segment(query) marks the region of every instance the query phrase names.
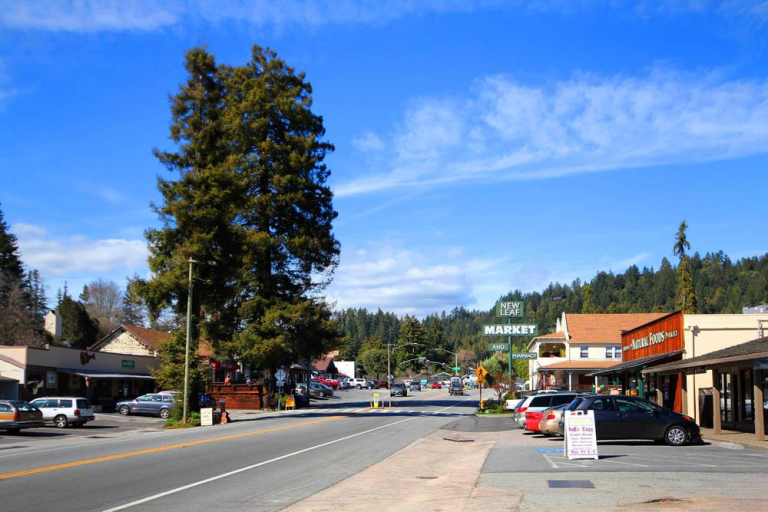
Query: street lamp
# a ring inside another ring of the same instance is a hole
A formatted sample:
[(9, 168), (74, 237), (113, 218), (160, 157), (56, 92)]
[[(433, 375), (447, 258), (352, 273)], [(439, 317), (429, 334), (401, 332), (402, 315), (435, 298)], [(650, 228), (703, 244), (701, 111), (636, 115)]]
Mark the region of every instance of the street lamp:
[(188, 297), (186, 321), (186, 338), (185, 361), (184, 382), (183, 423), (186, 424), (188, 412), (189, 390), (189, 356), (191, 333), (191, 323), (193, 292), (193, 264), (198, 262), (190, 258), (188, 262), (189, 264), (188, 291)]
[(389, 394), (389, 407), (391, 407), (391, 390), (392, 384), (391, 371), (390, 352), (395, 349), (401, 347), (411, 345), (420, 345), (420, 343), (408, 343), (397, 345), (392, 343), (388, 343), (387, 348), (388, 370), (387, 379)]

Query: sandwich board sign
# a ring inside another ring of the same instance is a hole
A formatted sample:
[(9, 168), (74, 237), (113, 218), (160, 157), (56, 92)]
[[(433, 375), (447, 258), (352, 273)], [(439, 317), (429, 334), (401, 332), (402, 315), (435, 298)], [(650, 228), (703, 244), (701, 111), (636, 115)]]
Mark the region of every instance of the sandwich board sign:
[(213, 426), (213, 408), (201, 408), (200, 413), (201, 426)]
[(598, 454), (594, 411), (578, 411), (564, 411), (564, 438), (565, 440), (564, 451), (565, 456), (569, 459), (599, 459)]

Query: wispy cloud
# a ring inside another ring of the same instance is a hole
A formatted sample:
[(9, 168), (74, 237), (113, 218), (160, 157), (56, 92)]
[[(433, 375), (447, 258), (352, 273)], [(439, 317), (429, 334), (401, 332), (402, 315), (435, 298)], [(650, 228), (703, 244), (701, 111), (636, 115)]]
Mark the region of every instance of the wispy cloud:
[(366, 131), (359, 136), (355, 137), (352, 141), (353, 146), (360, 151), (366, 153), (380, 151), (384, 149), (384, 143), (378, 135), (370, 131)]
[(86, 275), (96, 278), (100, 275), (116, 272), (123, 276), (145, 268), (148, 254), (145, 240), (113, 238), (94, 240), (82, 236), (60, 237), (53, 235), (41, 226), (16, 222), (10, 230), (17, 235), (24, 263), (31, 268), (38, 269), (44, 277), (60, 277)]
[(730, 159), (765, 153), (768, 149), (768, 80), (728, 80), (714, 72), (682, 72), (656, 68), (640, 76), (601, 76), (578, 74), (567, 80), (543, 85), (523, 84), (508, 77), (492, 76), (479, 81), (474, 93), (463, 99), (429, 98), (416, 101), (405, 113), (390, 143), (392, 150), (389, 167), (372, 169), (367, 176), (340, 183), (334, 191), (340, 197), (403, 187), (426, 186), (470, 180), (494, 179), (525, 180), (551, 178), (573, 174), (621, 169)]

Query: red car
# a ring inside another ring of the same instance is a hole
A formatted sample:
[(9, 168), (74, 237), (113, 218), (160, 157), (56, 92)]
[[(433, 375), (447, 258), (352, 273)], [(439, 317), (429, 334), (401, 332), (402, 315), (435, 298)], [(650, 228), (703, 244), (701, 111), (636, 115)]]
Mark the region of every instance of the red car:
[(432, 389), (441, 389), (442, 387), (441, 383), (437, 382), (434, 382), (431, 386)]
[(540, 432), (539, 428), (539, 424), (543, 417), (544, 411), (538, 412), (525, 412), (524, 429), (528, 431), (536, 432)]
[(335, 379), (325, 379), (321, 378), (320, 377), (319, 382), (333, 389), (338, 389), (339, 385), (339, 381)]

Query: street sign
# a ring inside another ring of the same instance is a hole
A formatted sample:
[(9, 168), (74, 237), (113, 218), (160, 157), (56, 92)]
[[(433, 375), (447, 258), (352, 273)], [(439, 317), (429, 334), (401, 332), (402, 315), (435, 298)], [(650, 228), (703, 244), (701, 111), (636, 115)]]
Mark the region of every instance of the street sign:
[(461, 369), (461, 367), (458, 366), (451, 368), (455, 371), (460, 371)]
[(496, 342), (498, 343), (488, 343), (487, 346), (488, 351), (495, 352), (504, 352), (509, 351), (509, 347), (507, 343), (500, 343)]
[(486, 382), (485, 378), (478, 377), (477, 382), (478, 385), (481, 385), (486, 383)]
[(496, 306), (496, 316), (501, 317), (511, 317), (520, 318), (524, 316), (524, 301), (499, 301)]
[(276, 380), (280, 381), (284, 381), (286, 376), (286, 374), (285, 370), (279, 368), (275, 374), (275, 376)]
[(480, 379), (484, 379), (487, 374), (488, 376), (488, 371), (481, 365), (479, 365), (475, 371), (475, 373), (478, 377)]
[(483, 336), (536, 336), (538, 333), (537, 325), (515, 324), (494, 324), (490, 325), (483, 325)]
[(537, 354), (532, 352), (524, 352), (514, 353), (514, 351), (511, 355), (511, 359), (516, 360), (533, 360), (537, 358)]
[(285, 380), (277, 380), (276, 382), (276, 386), (279, 387), (283, 387), (285, 384)]

